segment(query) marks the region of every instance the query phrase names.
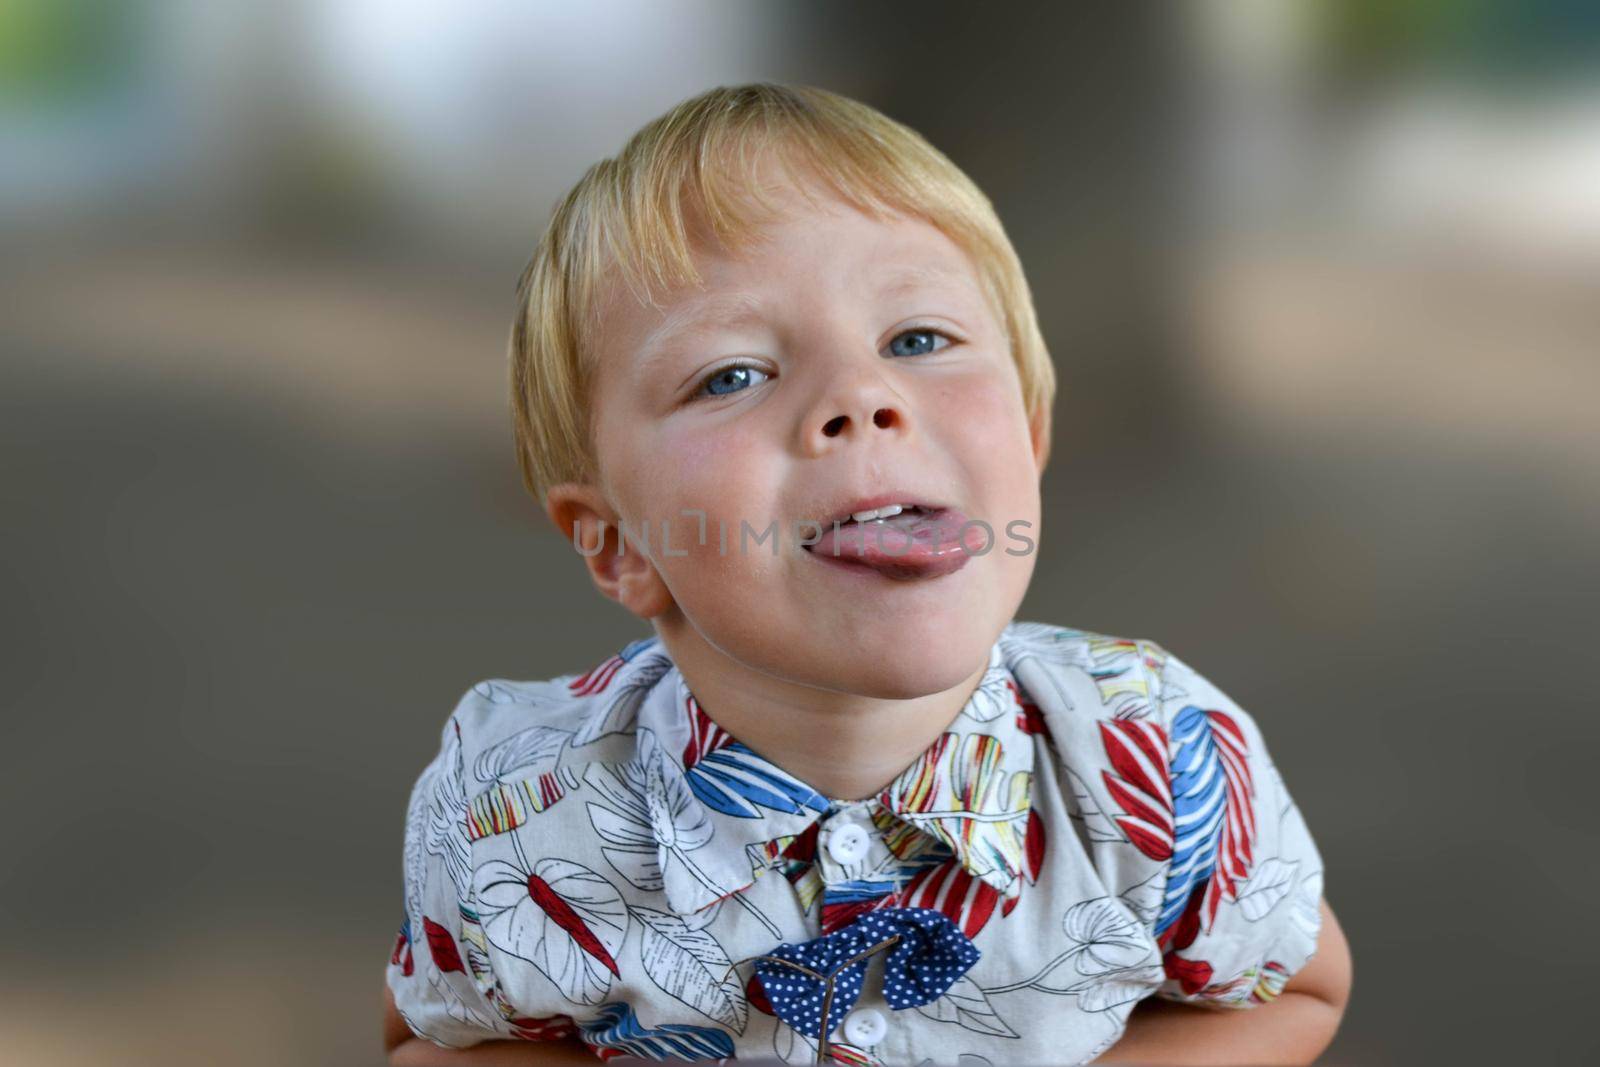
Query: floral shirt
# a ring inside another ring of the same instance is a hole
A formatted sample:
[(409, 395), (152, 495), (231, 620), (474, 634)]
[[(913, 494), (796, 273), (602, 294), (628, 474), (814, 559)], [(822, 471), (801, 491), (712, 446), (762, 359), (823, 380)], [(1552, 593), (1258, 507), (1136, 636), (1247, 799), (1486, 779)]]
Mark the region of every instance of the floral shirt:
[(832, 800), (731, 736), (698, 703), (658, 638), (639, 639), (585, 673), (541, 681), (483, 680), (461, 698), (411, 796), (404, 836), (404, 918), (385, 973), (399, 1010), (414, 1033), (449, 1048), (495, 1039), (579, 1038), (602, 1059), (777, 1059), (788, 1063), (909, 1064), (1088, 1063), (1118, 1040), (1135, 1003), (1148, 996), (1245, 1009), (1271, 1000), (1316, 951), (1322, 891), (1321, 858), (1251, 716), (1184, 662), (1153, 642), (1013, 620), (994, 644), (983, 680), (939, 738), (886, 788), (863, 801)]

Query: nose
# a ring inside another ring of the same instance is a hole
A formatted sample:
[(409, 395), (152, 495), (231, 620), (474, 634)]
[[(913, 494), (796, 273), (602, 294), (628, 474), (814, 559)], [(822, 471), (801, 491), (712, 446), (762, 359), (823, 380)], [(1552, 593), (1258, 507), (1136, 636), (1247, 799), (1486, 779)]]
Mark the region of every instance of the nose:
[(865, 437), (874, 431), (906, 432), (910, 426), (908, 409), (903, 400), (875, 370), (857, 373), (847, 381), (837, 383), (826, 391), (804, 423), (805, 447), (811, 455), (820, 455), (855, 438)]

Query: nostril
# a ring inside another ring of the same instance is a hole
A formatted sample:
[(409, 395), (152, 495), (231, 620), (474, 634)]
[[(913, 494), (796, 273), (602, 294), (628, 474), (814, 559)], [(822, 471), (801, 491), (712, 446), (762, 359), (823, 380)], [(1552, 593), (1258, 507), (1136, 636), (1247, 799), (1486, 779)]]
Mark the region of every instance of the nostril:
[(874, 414), (873, 420), (875, 425), (880, 428), (886, 428), (894, 423), (894, 414), (891, 409), (885, 408), (877, 410)]
[(848, 420), (848, 417), (842, 415), (834, 418), (824, 425), (823, 430), (824, 434), (828, 436), (836, 436)]

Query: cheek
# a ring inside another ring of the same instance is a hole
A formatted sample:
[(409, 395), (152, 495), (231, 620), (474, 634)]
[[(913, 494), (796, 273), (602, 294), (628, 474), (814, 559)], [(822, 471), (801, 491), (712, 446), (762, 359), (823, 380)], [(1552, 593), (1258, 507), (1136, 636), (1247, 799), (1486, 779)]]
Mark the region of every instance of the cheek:
[(648, 479), (647, 490), (656, 498), (671, 502), (674, 508), (699, 508), (712, 516), (732, 512), (735, 523), (740, 515), (754, 521), (765, 513), (766, 495), (772, 488), (772, 475), (763, 468), (763, 452), (750, 433), (731, 429), (720, 431), (701, 429), (662, 436), (643, 460)]
[(1005, 518), (1034, 518), (1038, 508), (1038, 481), (1026, 416), (1014, 383), (1003, 376), (988, 375), (967, 384), (955, 396), (955, 403), (942, 409), (938, 416), (946, 428), (945, 440), (950, 441), (973, 486), (980, 488), (990, 509), (1005, 513)]
[(960, 386), (942, 391), (937, 416), (941, 429), (948, 439), (959, 442), (968, 461), (978, 460), (984, 468), (1029, 461), (1031, 454), (1026, 416), (1015, 386), (1003, 378), (990, 374), (976, 377)]
[[(661, 558), (657, 563), (677, 594), (689, 592), (682, 583), (719, 582), (734, 574), (771, 566), (770, 537), (758, 546), (755, 540), (776, 517), (779, 474), (769, 452), (753, 434), (728, 428), (720, 432), (702, 429), (662, 435), (638, 448), (629, 478), (641, 515), (650, 521), (652, 533), (659, 531), (663, 518), (671, 523), (671, 549), (689, 554)], [(738, 552), (741, 522), (749, 522), (751, 547), (747, 555)], [(699, 544), (701, 518), (684, 512), (704, 512), (705, 545)]]

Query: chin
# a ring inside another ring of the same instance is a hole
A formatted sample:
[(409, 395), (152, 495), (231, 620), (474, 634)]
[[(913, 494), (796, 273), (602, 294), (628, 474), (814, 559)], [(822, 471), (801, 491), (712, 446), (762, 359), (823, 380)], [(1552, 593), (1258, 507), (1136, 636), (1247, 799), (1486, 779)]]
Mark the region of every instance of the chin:
[(826, 687), (851, 692), (878, 699), (910, 699), (948, 690), (962, 683), (987, 662), (988, 653), (1005, 622), (981, 626), (971, 614), (954, 618), (936, 617), (891, 625), (864, 627), (857, 634), (842, 635), (839, 644), (816, 649), (813, 661), (826, 677)]

